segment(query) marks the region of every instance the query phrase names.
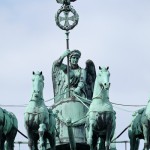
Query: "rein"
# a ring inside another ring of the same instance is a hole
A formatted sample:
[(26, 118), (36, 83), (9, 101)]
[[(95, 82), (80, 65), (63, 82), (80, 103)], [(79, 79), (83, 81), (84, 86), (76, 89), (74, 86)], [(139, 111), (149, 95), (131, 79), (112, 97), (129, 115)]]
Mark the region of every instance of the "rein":
[(43, 101), (45, 100), (41, 98), (42, 99), (36, 100), (32, 99), (28, 102), (33, 101), (35, 101), (36, 102), (40, 100)]
[[(97, 99), (103, 99), (102, 96), (100, 97), (97, 96), (97, 97), (92, 98), (92, 100)], [(106, 98), (109, 100), (109, 97)]]

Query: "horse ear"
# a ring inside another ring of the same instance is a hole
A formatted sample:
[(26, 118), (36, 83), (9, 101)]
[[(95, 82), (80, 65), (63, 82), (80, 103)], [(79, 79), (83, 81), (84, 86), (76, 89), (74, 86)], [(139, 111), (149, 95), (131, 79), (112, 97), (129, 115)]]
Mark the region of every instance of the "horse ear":
[(107, 69), (108, 71), (109, 67), (108, 65), (106, 69)]
[(42, 71), (41, 70), (40, 75), (42, 75)]
[(99, 65), (99, 69), (101, 70), (102, 69)]
[(33, 76), (35, 74), (34, 70), (33, 72)]

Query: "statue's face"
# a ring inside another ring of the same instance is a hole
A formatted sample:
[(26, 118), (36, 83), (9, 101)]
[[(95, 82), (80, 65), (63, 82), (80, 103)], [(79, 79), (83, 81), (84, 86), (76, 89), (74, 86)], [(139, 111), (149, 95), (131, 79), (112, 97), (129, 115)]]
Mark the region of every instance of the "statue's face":
[(71, 65), (77, 65), (78, 63), (79, 57), (75, 55), (73, 55), (70, 60)]

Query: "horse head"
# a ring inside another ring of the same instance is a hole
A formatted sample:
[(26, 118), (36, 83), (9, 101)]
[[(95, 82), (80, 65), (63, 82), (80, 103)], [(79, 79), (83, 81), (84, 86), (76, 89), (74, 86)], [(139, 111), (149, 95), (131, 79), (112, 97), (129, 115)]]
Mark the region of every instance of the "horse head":
[(32, 80), (33, 84), (33, 89), (32, 98), (35, 99), (39, 98), (43, 98), (43, 94), (44, 82), (44, 77), (41, 70), (41, 72), (36, 71), (38, 72), (33, 72), (33, 76)]
[(99, 65), (99, 70), (97, 76), (97, 81), (100, 86), (101, 90), (109, 90), (110, 85), (109, 78), (110, 76), (109, 67), (106, 68), (104, 67), (101, 68)]

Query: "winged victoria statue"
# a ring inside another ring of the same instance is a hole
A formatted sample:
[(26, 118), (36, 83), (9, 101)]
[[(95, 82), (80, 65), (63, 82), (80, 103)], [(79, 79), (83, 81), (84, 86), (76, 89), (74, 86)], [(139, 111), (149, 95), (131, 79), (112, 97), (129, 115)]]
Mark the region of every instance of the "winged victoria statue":
[(85, 69), (81, 68), (78, 64), (79, 58), (81, 57), (81, 53), (79, 50), (75, 50), (71, 51), (70, 50), (66, 50), (53, 64), (52, 71), (53, 85), (55, 100), (55, 102), (57, 102), (63, 99), (68, 97), (67, 94), (68, 89), (67, 70), (67, 65), (63, 63), (64, 58), (69, 55), (69, 63), (70, 85), (71, 96), (73, 96), (73, 92), (80, 96), (91, 100), (92, 99), (94, 84), (96, 76), (95, 66), (92, 60), (87, 60)]

